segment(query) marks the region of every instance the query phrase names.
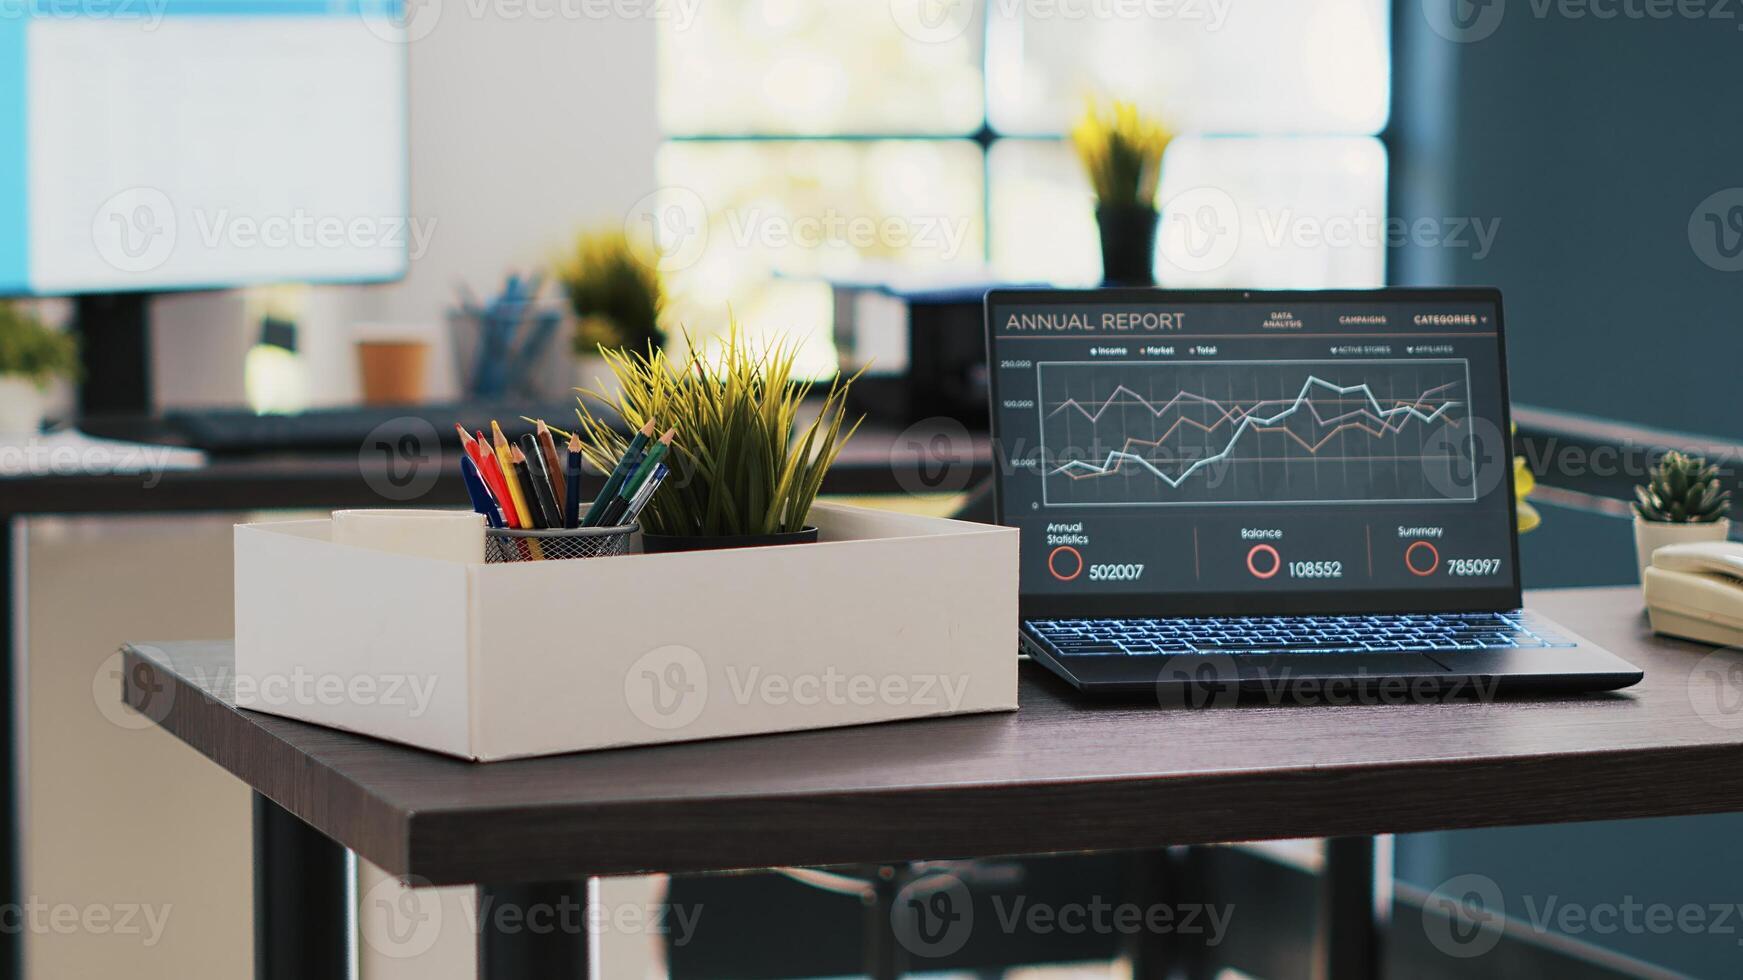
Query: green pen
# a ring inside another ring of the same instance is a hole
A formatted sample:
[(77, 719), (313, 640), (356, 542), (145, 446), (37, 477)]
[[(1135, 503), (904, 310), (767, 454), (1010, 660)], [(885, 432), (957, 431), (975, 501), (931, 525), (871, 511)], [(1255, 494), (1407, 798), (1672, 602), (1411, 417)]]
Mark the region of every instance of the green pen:
[(601, 519), (601, 526), (617, 526), (638, 491), (668, 452), (675, 433), (675, 428), (667, 430), (658, 442), (649, 446), (642, 461), (631, 477), (624, 481), (617, 495), (609, 503)]
[(650, 418), (631, 440), (625, 452), (612, 471), (605, 486), (591, 504), (580, 522), (581, 526), (590, 527), (599, 526), (602, 518), (608, 507), (615, 499), (624, 482), (632, 475), (638, 465), (655, 429), (655, 422)]

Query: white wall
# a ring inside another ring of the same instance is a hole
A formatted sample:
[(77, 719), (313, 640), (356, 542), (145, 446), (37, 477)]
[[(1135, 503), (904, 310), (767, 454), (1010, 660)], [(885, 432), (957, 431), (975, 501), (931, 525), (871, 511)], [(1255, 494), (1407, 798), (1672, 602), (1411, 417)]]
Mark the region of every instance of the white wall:
[[(655, 22), (647, 17), (591, 18), (591, 5), (544, 0), (426, 0), (411, 16), (410, 123), (412, 216), (430, 228), (428, 249), (414, 258), (407, 279), (387, 286), (324, 286), (312, 291), (301, 338), (314, 405), (355, 401), (357, 380), (351, 341), (358, 323), (393, 324), (427, 335), (441, 347), (432, 362), (431, 393), (439, 398), (455, 392), (443, 315), (462, 280), (481, 294), (498, 287), (506, 271), (540, 266), (582, 225), (621, 222), (632, 203), (654, 189), (653, 161), (659, 135), (655, 112)], [(242, 402), (242, 357), (257, 332), (233, 294), (164, 297), (154, 310), (155, 388), (161, 406)]]

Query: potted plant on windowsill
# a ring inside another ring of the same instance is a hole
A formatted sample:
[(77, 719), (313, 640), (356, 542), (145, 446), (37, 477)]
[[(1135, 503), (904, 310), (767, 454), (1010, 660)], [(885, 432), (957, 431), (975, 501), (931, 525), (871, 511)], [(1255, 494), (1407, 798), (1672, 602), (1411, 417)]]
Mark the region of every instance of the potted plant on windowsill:
[(1730, 492), (1722, 487), (1717, 467), (1702, 457), (1692, 457), (1673, 450), (1666, 453), (1652, 473), (1648, 484), (1636, 487), (1634, 530), (1638, 561), (1642, 574), (1651, 565), (1653, 552), (1661, 546), (1691, 542), (1724, 540), (1728, 536)]
[(33, 314), (15, 303), (0, 301), (0, 435), (34, 435), (40, 431), (44, 412), (44, 392), (53, 380), (76, 377), (78, 369), (77, 343), (73, 337), (50, 327)]
[[(687, 357), (677, 364), (661, 350), (606, 350), (604, 354), (620, 390), (614, 399), (584, 391), (610, 404), (631, 432), (652, 421), (659, 430), (674, 429), (677, 435), (667, 456), (672, 471), (641, 513), (644, 551), (679, 551), (813, 542), (819, 532), (806, 520), (828, 469), (860, 421), (846, 422), (846, 396), (855, 377), (833, 379), (819, 399), (813, 399), (814, 384), (792, 377), (798, 346), (781, 339), (759, 349), (735, 321), (713, 349), (699, 349), (698, 340), (686, 334)], [(583, 400), (578, 410), (583, 451), (589, 463), (608, 473), (629, 442), (616, 427), (594, 416)]]
[(576, 356), (579, 388), (611, 394), (616, 380), (605, 355), (608, 351), (644, 353), (664, 346), (666, 338), (661, 322), (666, 301), (660, 273), (637, 258), (626, 234), (620, 229), (581, 235), (568, 255), (557, 264), (557, 273), (576, 320), (571, 346)]
[(1103, 285), (1152, 285), (1158, 216), (1155, 200), (1160, 178), (1162, 156), (1173, 135), (1158, 121), (1140, 113), (1133, 104), (1115, 101), (1105, 114), (1093, 102), (1069, 137), (1094, 190), (1104, 273)]

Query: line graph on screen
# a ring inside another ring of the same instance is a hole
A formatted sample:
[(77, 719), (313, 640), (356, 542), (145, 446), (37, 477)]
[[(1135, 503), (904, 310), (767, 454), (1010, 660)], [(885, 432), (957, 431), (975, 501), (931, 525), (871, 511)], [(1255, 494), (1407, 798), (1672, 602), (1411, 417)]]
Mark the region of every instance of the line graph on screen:
[(1392, 503), (1472, 499), (1468, 363), (1460, 359), (1348, 360), (1329, 361), (1043, 362), (1036, 364), (1041, 428), (1040, 464), (1045, 504), (1128, 506), (1219, 503)]

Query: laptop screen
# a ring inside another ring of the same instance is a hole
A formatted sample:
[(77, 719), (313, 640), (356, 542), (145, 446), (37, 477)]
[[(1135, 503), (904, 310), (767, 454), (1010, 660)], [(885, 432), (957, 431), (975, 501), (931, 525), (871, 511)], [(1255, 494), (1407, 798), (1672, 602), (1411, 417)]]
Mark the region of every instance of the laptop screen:
[(1420, 612), (1514, 608), (1520, 601), (1499, 295), (1491, 290), (1206, 293), (1153, 290), (996, 290), (987, 299), (999, 520), (1022, 530), (1020, 575), (1025, 617)]

